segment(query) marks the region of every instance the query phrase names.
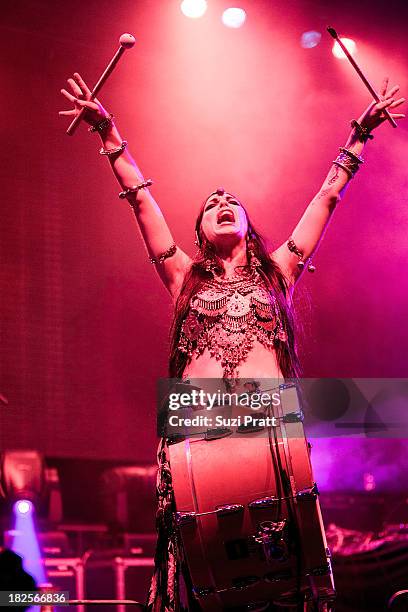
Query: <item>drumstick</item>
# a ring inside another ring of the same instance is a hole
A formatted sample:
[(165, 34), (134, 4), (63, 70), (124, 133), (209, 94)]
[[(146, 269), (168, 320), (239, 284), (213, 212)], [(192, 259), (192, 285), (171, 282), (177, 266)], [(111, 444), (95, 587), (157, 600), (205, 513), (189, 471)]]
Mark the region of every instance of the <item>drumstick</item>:
[[(348, 59), (367, 88), (373, 97), (376, 102), (381, 102), (380, 97), (371, 84), (365, 76), (352, 56), (344, 44), (340, 39), (336, 31), (331, 27), (327, 27), (328, 32), (338, 43)], [(390, 114), (387, 108), (382, 109), (382, 111), (385, 115), (387, 119), (395, 129), (398, 125)]]
[[(120, 46), (102, 74), (98, 81), (91, 92), (90, 100), (94, 100), (104, 84), (113, 71), (126, 49), (134, 47), (135, 39), (131, 34), (122, 34), (119, 40)], [(67, 135), (73, 135), (83, 116), (86, 111), (86, 107), (83, 107), (77, 116), (73, 120), (66, 131)]]

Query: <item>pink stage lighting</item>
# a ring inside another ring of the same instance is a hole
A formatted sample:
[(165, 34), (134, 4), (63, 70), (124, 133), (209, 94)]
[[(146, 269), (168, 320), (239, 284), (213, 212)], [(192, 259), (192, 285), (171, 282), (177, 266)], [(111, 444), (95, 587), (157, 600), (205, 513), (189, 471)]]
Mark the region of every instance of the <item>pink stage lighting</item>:
[[(34, 506), (29, 500), (19, 500), (14, 505), (14, 509), (15, 521), (14, 528), (5, 534), (5, 540), (9, 540), (8, 545), (11, 549), (22, 557), (24, 569), (33, 576), (38, 584), (46, 582), (46, 577), (36, 531)], [(22, 513), (21, 508), (27, 510)]]
[(14, 505), (14, 510), (15, 514), (26, 516), (32, 513), (33, 509), (33, 505), (31, 501), (24, 499), (22, 499), (17, 501)]
[(237, 28), (241, 27), (245, 23), (246, 17), (246, 13), (243, 9), (239, 8), (228, 8), (223, 12), (222, 16), (222, 20), (223, 24), (227, 27), (233, 28)]
[[(353, 39), (345, 38), (339, 38), (343, 43), (348, 51), (349, 51), (351, 55), (355, 55), (357, 50), (356, 44)], [(345, 59), (346, 56), (341, 48), (337, 42), (334, 42), (333, 49), (332, 47), (332, 52), (335, 57), (339, 59)]]
[(193, 18), (197, 18), (202, 17), (205, 13), (207, 9), (207, 4), (206, 0), (183, 0), (180, 6), (182, 12), (186, 17)]
[(316, 47), (319, 44), (321, 40), (321, 33), (316, 31), (307, 31), (302, 34), (300, 43), (303, 48), (307, 49)]

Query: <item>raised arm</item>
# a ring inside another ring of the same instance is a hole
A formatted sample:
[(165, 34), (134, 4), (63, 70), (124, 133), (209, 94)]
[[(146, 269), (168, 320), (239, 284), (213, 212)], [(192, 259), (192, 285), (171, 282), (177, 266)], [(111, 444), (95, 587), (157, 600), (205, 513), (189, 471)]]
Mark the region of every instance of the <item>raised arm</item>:
[[(332, 166), (321, 188), (307, 207), (299, 222), (293, 231), (289, 240), (283, 244), (275, 251), (271, 255), (280, 266), (291, 285), (295, 284), (304, 268), (298, 266), (300, 259), (306, 263), (316, 250), (334, 211), (338, 203), (344, 194), (350, 180), (353, 176), (362, 160), (360, 157), (366, 142), (371, 137), (371, 132), (386, 120), (382, 111), (385, 107), (391, 111), (404, 102), (404, 98), (395, 99), (394, 97), (400, 87), (395, 86), (387, 94), (388, 78), (383, 81), (381, 93), (383, 101), (379, 103), (373, 102), (354, 125), (345, 146), (341, 149), (336, 161)], [(391, 114), (395, 119), (404, 118), (405, 114)]]
[(136, 188), (146, 182), (121, 137), (112, 117), (104, 108), (98, 100), (90, 101), (91, 92), (79, 74), (75, 73), (73, 79), (67, 79), (72, 93), (62, 88), (61, 92), (76, 107), (72, 110), (62, 111), (58, 114), (65, 116), (72, 116), (78, 114), (83, 107), (87, 108), (84, 118), (100, 136), (102, 143), (101, 151), (108, 159), (114, 173), (124, 193), (129, 190), (125, 196), (133, 209), (146, 247), (150, 258), (155, 262), (155, 266), (161, 279), (172, 296), (176, 298), (186, 271), (191, 264), (191, 260), (180, 248), (176, 247), (171, 233), (159, 207), (147, 188), (147, 187)]

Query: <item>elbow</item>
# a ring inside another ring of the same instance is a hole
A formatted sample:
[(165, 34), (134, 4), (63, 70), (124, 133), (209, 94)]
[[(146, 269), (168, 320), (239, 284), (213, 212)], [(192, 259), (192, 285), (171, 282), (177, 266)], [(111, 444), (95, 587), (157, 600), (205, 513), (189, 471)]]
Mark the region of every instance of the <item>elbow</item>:
[(326, 208), (331, 212), (334, 210), (337, 204), (341, 199), (341, 191), (335, 188), (328, 189), (324, 189), (320, 191), (314, 199), (313, 203), (320, 203), (320, 205)]
[(331, 213), (334, 211), (337, 205), (341, 200), (341, 193), (337, 191), (331, 193), (328, 197), (327, 201), (327, 205), (330, 212)]

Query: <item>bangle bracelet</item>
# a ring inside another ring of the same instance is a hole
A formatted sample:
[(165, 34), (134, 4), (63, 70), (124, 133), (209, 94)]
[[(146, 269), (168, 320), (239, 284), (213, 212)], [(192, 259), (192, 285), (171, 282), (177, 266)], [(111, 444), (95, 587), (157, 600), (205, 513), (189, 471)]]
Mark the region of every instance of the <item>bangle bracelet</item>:
[(88, 131), (91, 133), (97, 132), (101, 132), (106, 128), (112, 124), (114, 117), (114, 115), (110, 113), (110, 114), (106, 116), (106, 117), (96, 124), (88, 128)]
[(149, 261), (153, 264), (157, 264), (157, 263), (161, 264), (166, 259), (173, 256), (176, 253), (177, 247), (175, 243), (173, 243), (168, 249), (156, 258), (152, 257), (149, 258)]
[(310, 256), (305, 262), (303, 252), (299, 250), (292, 238), (287, 241), (287, 246), (290, 252), (291, 252), (298, 256), (299, 260), (297, 265), (300, 270), (302, 270), (307, 262), (307, 268), (310, 273), (314, 273), (316, 269), (312, 262), (312, 258)]
[(346, 166), (345, 164), (340, 161), (337, 160), (340, 158), (338, 158), (332, 162), (335, 165), (343, 169), (348, 175), (351, 180), (354, 176), (358, 168), (356, 168), (353, 172), (350, 167)]
[(344, 147), (340, 147), (339, 149), (341, 153), (348, 156), (352, 159), (358, 164), (364, 163), (364, 159), (360, 156), (359, 156), (348, 149), (347, 149)]
[(364, 163), (363, 158), (357, 155), (351, 151), (343, 147), (340, 147), (340, 153), (337, 158), (333, 162), (333, 164), (343, 169), (349, 176), (349, 178), (353, 178), (359, 168), (360, 164)]
[(373, 139), (374, 137), (367, 128), (365, 128), (355, 120), (351, 120), (351, 127), (355, 129), (355, 130), (358, 134), (359, 140), (364, 143), (369, 139)]
[(126, 140), (124, 140), (119, 146), (111, 149), (105, 149), (102, 147), (99, 152), (100, 155), (109, 156), (120, 154), (124, 151), (128, 144)]
[(143, 189), (153, 184), (153, 183), (152, 179), (148, 179), (136, 185), (128, 188), (127, 188), (123, 191), (119, 193), (119, 199), (123, 199), (127, 197), (131, 194), (137, 194), (140, 189)]

